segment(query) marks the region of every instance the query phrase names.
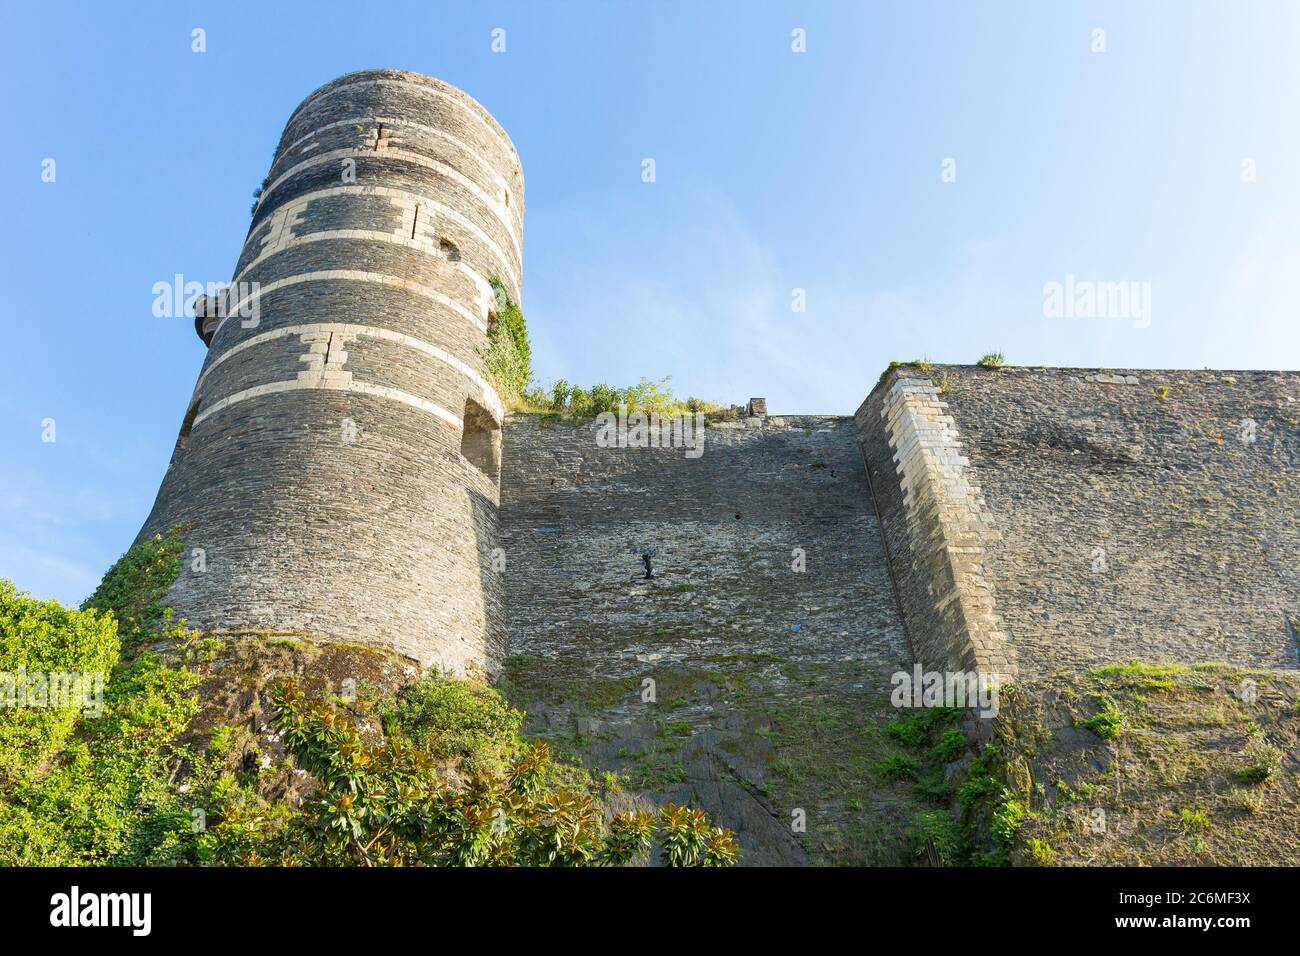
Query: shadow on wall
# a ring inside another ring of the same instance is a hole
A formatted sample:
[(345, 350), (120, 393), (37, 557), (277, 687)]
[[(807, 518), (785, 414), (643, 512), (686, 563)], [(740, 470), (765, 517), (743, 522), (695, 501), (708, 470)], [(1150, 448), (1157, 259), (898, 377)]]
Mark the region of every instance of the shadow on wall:
[(506, 557), (500, 541), (498, 507), (496, 503), (480, 492), (472, 488), (467, 491), (475, 537), (483, 617), (482, 643), (484, 664), (489, 682), (496, 682), (506, 655), (507, 637), (503, 598)]

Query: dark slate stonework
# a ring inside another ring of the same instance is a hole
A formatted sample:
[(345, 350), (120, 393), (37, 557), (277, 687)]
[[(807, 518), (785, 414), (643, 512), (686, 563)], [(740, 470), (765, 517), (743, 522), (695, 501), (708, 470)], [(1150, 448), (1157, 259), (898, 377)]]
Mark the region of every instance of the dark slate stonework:
[[(855, 834), (839, 850), (855, 854), (877, 837), (862, 822), (895, 814), (895, 835), (910, 825), (902, 804), (857, 805), (868, 766), (834, 759), (887, 713), (891, 674), (911, 667), (1025, 677), (1131, 659), (1300, 667), (1300, 374), (903, 367), (890, 372), (853, 417), (770, 416), (761, 397), (710, 423), (698, 458), (683, 448), (599, 447), (596, 427), (503, 412), (482, 363), (495, 277), (519, 301), (524, 191), (518, 155), (497, 123), (467, 95), (427, 76), (368, 70), (340, 78), (310, 95), (289, 119), (233, 276), (259, 287), (256, 318), (200, 316), (196, 325), (209, 350), (143, 537), (184, 524), (189, 555), (167, 601), (194, 626), (220, 632), (302, 633), (381, 646), (453, 673), (501, 680), (536, 732), (578, 747), (593, 767), (616, 769), (657, 800), (700, 804), (739, 836), (748, 863), (803, 863), (837, 832)], [(794, 838), (790, 813), (806, 812), (825, 837)], [(817, 762), (793, 779), (772, 766), (802, 752)]]
[[(790, 833), (789, 807), (773, 806), (762, 791), (768, 766), (764, 711), (834, 699), (864, 709), (889, 693), (889, 675), (911, 664), (891, 589), (851, 418), (820, 417), (754, 419), (708, 426), (702, 457), (689, 459), (681, 449), (599, 448), (594, 425), (576, 426), (515, 414), (506, 426), (501, 515), (511, 639), (510, 696), (529, 713), (533, 729), (580, 739), (593, 765), (623, 770), (656, 738), (656, 720), (688, 721), (693, 729), (680, 755), (684, 777), (656, 792), (657, 800), (694, 801), (738, 833), (748, 863), (802, 862), (805, 858)], [(654, 679), (662, 692), (658, 704), (643, 703), (638, 690), (645, 678)], [(814, 705), (800, 732), (818, 734)], [(594, 687), (624, 688), (603, 703)], [(646, 579), (641, 554), (650, 553), (654, 579)], [(797, 667), (807, 683), (791, 681), (788, 668)], [(807, 799), (814, 808), (816, 784), (809, 781)], [(792, 570), (801, 548), (806, 571)]]
[[(397, 71), (369, 71), (341, 78), (308, 97), (289, 121), (237, 266), (235, 279), (260, 285), (255, 322), (236, 315), (207, 323), (212, 343), (173, 458), (141, 537), (185, 523), (187, 549), (202, 549), (202, 561), (189, 562), (168, 599), (193, 626), (222, 631), (310, 632), (328, 637), (382, 645), (429, 665), (482, 678), (495, 674), (506, 651), (497, 529), (498, 475), (484, 455), (500, 442), (500, 400), (486, 383), (481, 355), (492, 303), (489, 280), (497, 276), (518, 300), (521, 264), (523, 186), (518, 157), (499, 126), (467, 95), (435, 80)], [(483, 433), (466, 442), (475, 460), (462, 455), (462, 419), (468, 416)]]
[[(710, 424), (701, 457), (689, 459), (681, 449), (597, 448), (594, 426), (550, 425), (534, 416), (511, 416), (505, 438), (502, 487), (502, 535), (509, 565), (507, 580), (514, 652), (553, 655), (574, 653), (606, 673), (640, 673), (637, 653), (671, 661), (738, 650), (771, 652), (800, 659), (856, 660), (877, 669), (908, 663), (850, 418), (769, 418), (766, 424)], [(690, 641), (654, 633), (664, 627), (700, 629)], [(646, 581), (640, 554), (650, 550), (655, 578)], [(794, 550), (802, 548), (806, 572), (793, 572)]]
[[(890, 546), (902, 605), (917, 641), (948, 640), (951, 632), (936, 622), (934, 594), (943, 589), (934, 567), (911, 552), (909, 519), (879, 412), (886, 395), (899, 378), (935, 384), (955, 424), (962, 450), (991, 520), (983, 545), (984, 576), (1023, 676), (1133, 659), (1180, 662), (1221, 661), (1253, 666), (1297, 667), (1296, 621), (1300, 615), (1300, 373), (1051, 369), (936, 366), (924, 372), (907, 366), (891, 373), (859, 411), (858, 423)], [(930, 657), (960, 656), (963, 648), (949, 645)]]

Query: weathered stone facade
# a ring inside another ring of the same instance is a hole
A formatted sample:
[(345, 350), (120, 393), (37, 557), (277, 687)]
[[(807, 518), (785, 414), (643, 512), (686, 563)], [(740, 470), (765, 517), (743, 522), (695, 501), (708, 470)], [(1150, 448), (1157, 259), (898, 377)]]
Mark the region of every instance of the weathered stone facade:
[[(804, 807), (818, 828), (846, 813), (844, 798), (821, 795), (824, 776), (812, 775), (785, 799), (772, 771), (774, 734), (810, 735), (789, 745), (806, 755), (822, 744), (837, 753), (847, 749), (822, 722), (828, 713), (845, 713), (856, 727), (889, 693), (891, 673), (910, 668), (911, 659), (897, 611), (851, 419), (832, 417), (757, 417), (710, 424), (698, 458), (678, 448), (599, 447), (596, 426), (557, 423), (520, 414), (507, 420), (501, 510), (511, 634), (510, 697), (528, 712), (532, 730), (577, 743), (593, 766), (617, 770), (664, 801), (696, 803), (738, 834), (747, 864), (805, 862), (789, 821), (792, 809)], [(649, 554), (654, 577), (647, 579), (642, 555)]]
[[(211, 630), (303, 631), (382, 646), (454, 673), (495, 676), (507, 650), (507, 616), (515, 652), (609, 680), (746, 653), (829, 666), (880, 690), (882, 676), (916, 661), (927, 669), (1021, 676), (1130, 658), (1296, 666), (1297, 574), (1297, 374), (903, 367), (889, 373), (853, 418), (771, 416), (759, 397), (709, 427), (702, 457), (671, 448), (599, 448), (592, 427), (518, 417), (506, 437), (504, 500), (501, 489), (503, 409), (481, 358), (494, 305), (493, 278), (518, 301), (522, 266), (523, 183), (517, 154), (499, 125), (467, 95), (432, 78), (392, 70), (344, 76), (310, 95), (289, 118), (234, 273), (239, 300), (196, 323), (209, 351), (144, 536), (184, 523), (192, 557), (168, 599), (194, 625)], [(256, 314), (239, 309), (254, 282)]]
[[(856, 419), (892, 557), (899, 600), (921, 655), (930, 660), (968, 659), (973, 637), (951, 594), (976, 603), (1023, 677), (1129, 660), (1296, 667), (1300, 596), (1300, 374), (1292, 372), (1219, 372), (934, 366), (893, 370), (860, 408)], [(900, 395), (932, 424), (925, 459), (931, 491), (928, 502), (906, 471), (897, 445)]]
[(378, 644), (454, 673), (494, 674), (505, 649), (499, 577), (495, 571), (502, 404), (485, 374), (480, 351), (486, 345), (494, 277), (518, 301), (522, 263), (523, 182), (517, 154), (503, 131), (481, 106), (461, 91), (428, 77), (396, 71), (367, 71), (342, 77), (312, 93), (293, 113), (282, 136), (231, 283), (240, 292), (221, 314), (201, 315), (197, 330), (210, 347), (167, 474), (141, 536), (188, 523), (187, 548), (204, 550), (200, 567), (186, 567), (168, 599), (194, 625), (215, 630), (311, 631), (328, 637)]
[(998, 536), (959, 441), (955, 426), (932, 383), (896, 377), (888, 389), (878, 389), (855, 417), (866, 461), (874, 464), (872, 487), (877, 490), (876, 506), (896, 519), (887, 525), (892, 533), (889, 552), (897, 556), (893, 571), (901, 583), (898, 594), (910, 617), (916, 661), (925, 671), (985, 673), (996, 682), (1016, 675), (1015, 657), (996, 611), (995, 590), (982, 569), (985, 544)]

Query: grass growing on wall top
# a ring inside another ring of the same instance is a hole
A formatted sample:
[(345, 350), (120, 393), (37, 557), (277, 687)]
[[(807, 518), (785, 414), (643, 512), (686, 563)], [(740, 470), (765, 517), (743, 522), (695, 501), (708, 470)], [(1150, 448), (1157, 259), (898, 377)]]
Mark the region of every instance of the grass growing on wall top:
[(670, 378), (666, 377), (656, 382), (644, 378), (636, 385), (620, 388), (597, 384), (588, 389), (571, 385), (565, 380), (556, 381), (548, 391), (538, 387), (530, 388), (525, 394), (520, 410), (555, 414), (578, 420), (593, 418), (602, 413), (617, 413), (624, 407), (628, 414), (639, 412), (666, 415), (716, 411), (719, 406), (693, 397), (682, 399), (677, 397), (667, 385)]
[(571, 385), (561, 378), (546, 389), (534, 382), (531, 361), (531, 348), (524, 316), (518, 305), (510, 297), (499, 277), (493, 276), (491, 283), (495, 298), (495, 308), (489, 317), (488, 346), (481, 354), (502, 400), (510, 410), (556, 414), (576, 419), (593, 418), (603, 412), (617, 412), (622, 405), (631, 413), (636, 411), (675, 414), (715, 411), (719, 406), (693, 397), (680, 399), (667, 387), (668, 377), (653, 382), (643, 377), (638, 384), (621, 388), (599, 383), (587, 388)]

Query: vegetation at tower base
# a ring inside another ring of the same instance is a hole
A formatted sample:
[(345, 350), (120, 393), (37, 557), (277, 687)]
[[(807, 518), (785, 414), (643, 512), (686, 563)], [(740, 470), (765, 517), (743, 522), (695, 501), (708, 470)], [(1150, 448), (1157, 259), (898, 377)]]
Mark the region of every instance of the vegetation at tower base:
[[(353, 723), (322, 702), (307, 702), (299, 690), (286, 686), (277, 696), (278, 726), (299, 765), (320, 780), (320, 788), (286, 819), (281, 810), (249, 814), (230, 806), (223, 808), (221, 822), (199, 841), (201, 859), (250, 865), (266, 862), (288, 865), (624, 865), (649, 846), (657, 823), (654, 813), (638, 810), (617, 814), (605, 831), (600, 806), (590, 793), (548, 789), (545, 782), (551, 759), (545, 743), (533, 741), (511, 757), (505, 781), (475, 774), (463, 788), (452, 788), (440, 776), (431, 754), (397, 735), (377, 747), (368, 746)], [(661, 861), (670, 866), (726, 866), (738, 857), (734, 836), (710, 825), (702, 812), (667, 806), (658, 813), (664, 829)], [(508, 718), (496, 728), (511, 732)]]
[[(488, 687), (435, 676), (416, 682), (411, 664), (382, 650), (268, 634), (199, 634), (174, 621), (161, 600), (180, 569), (181, 529), (139, 543), (118, 561), (80, 612), (32, 599), (0, 581), (0, 673), (108, 671), (101, 714), (70, 708), (5, 707), (0, 720), (0, 865), (351, 864), (614, 865), (643, 856), (654, 835), (665, 865), (727, 866), (737, 858), (734, 838), (698, 811), (682, 807), (608, 813), (601, 789), (583, 768), (551, 759), (544, 745), (518, 734), (523, 715)], [(344, 698), (334, 696), (350, 677), (358, 693)]]
[[(55, 601), (35, 602), (0, 582), (0, 614), (6, 671), (94, 672), (105, 677), (101, 717), (75, 707), (53, 710), (19, 707), (0, 712), (0, 759), (5, 786), (0, 787), (0, 863), (37, 865), (171, 862), (190, 828), (190, 814), (180, 794), (170, 784), (174, 755), (170, 746), (200, 709), (193, 695), (199, 678), (184, 668), (169, 667), (156, 653), (135, 651), (145, 638), (178, 638), (184, 634), (158, 602), (179, 570), (180, 536), (175, 532), (141, 543), (116, 564), (81, 612), (62, 609)], [(37, 727), (43, 732), (36, 740), (28, 732)]]
[[(5, 635), (0, 647), (0, 673), (16, 676), (21, 669), (36, 672), (106, 673), (117, 660), (119, 644), (116, 622), (111, 614), (65, 609), (55, 601), (38, 601), (17, 592), (11, 583), (0, 580), (0, 634)], [(72, 707), (19, 707), (9, 704), (0, 725), (0, 780), (11, 783), (21, 780), (27, 767), (37, 767), (62, 748), (75, 727), (77, 713)], [(12, 688), (7, 680), (1, 691), (7, 696)]]

